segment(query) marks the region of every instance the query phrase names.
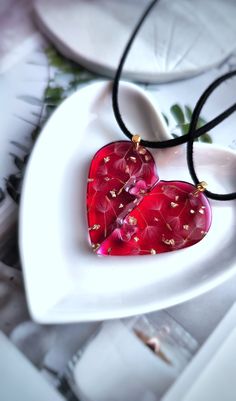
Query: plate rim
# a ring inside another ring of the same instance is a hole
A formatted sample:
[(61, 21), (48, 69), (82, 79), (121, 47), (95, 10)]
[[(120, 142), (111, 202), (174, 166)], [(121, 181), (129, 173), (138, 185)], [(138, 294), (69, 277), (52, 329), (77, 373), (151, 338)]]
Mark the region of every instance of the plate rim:
[[(91, 57), (90, 59), (81, 53), (75, 51), (75, 49), (68, 42), (64, 42), (57, 32), (48, 24), (45, 18), (43, 18), (42, 11), (38, 2), (34, 2), (34, 6), (35, 16), (39, 27), (42, 31), (59, 51), (66, 57), (70, 58), (75, 62), (81, 64), (83, 67), (96, 74), (106, 76), (110, 79), (114, 78), (115, 72), (116, 70), (112, 67), (98, 61)], [(186, 69), (180, 72), (159, 72), (155, 73), (145, 72), (136, 72), (132, 69), (127, 70), (124, 65), (123, 74), (124, 78), (129, 80), (142, 82), (143, 83), (152, 83), (150, 84), (166, 83), (183, 79), (193, 78), (222, 64), (229, 58), (233, 51), (233, 48), (223, 55), (219, 56), (218, 61), (210, 62), (205, 66), (194, 69)]]

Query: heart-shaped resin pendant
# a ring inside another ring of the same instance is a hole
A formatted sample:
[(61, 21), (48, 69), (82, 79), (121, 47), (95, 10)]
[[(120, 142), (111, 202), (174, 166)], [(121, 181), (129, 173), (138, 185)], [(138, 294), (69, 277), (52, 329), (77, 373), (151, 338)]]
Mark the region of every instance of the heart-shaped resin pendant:
[(135, 146), (132, 142), (124, 141), (110, 143), (98, 151), (92, 161), (89, 173), (87, 193), (87, 206), (90, 241), (95, 252), (100, 255), (153, 255), (183, 248), (193, 245), (201, 240), (208, 232), (211, 222), (211, 208), (205, 195), (192, 184), (180, 181), (159, 181), (154, 159), (150, 152), (145, 147)]

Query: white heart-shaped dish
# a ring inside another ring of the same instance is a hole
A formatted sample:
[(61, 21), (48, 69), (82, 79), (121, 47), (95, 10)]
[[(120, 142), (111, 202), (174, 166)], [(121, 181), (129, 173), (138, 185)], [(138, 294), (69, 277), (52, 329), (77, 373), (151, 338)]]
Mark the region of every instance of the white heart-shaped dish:
[[(99, 257), (91, 252), (88, 242), (86, 215), (86, 191), (87, 175), (90, 161), (96, 151), (109, 142), (124, 139), (113, 116), (111, 105), (111, 83), (98, 82), (81, 89), (61, 104), (44, 128), (35, 146), (27, 168), (23, 189), (20, 213), (20, 247), (29, 306), (33, 318), (42, 323), (61, 323), (96, 320), (121, 317), (155, 310), (170, 306), (191, 298), (213, 288), (236, 272), (236, 260), (234, 240), (236, 215), (235, 210), (235, 201), (227, 202), (212, 202), (213, 214), (213, 222), (209, 234), (195, 246), (174, 252), (153, 256), (131, 257)], [(133, 132), (148, 132), (151, 138), (166, 139), (170, 137), (161, 114), (144, 91), (132, 84), (122, 83), (120, 90), (121, 109), (126, 123)], [(195, 158), (199, 177), (207, 181), (212, 191), (229, 192), (234, 189), (235, 179), (236, 156), (234, 152), (213, 145), (197, 144), (195, 148)], [(185, 146), (180, 146), (175, 148), (152, 152), (157, 163), (158, 172), (163, 180), (175, 179), (190, 181), (185, 159)]]

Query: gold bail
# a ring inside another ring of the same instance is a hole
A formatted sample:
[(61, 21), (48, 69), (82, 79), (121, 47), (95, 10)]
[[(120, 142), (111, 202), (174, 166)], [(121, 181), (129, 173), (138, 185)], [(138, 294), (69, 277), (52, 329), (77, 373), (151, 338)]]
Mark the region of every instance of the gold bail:
[(196, 186), (196, 188), (197, 188), (193, 195), (196, 196), (197, 196), (199, 192), (203, 192), (205, 191), (207, 187), (207, 183), (204, 181), (199, 182)]
[(135, 149), (137, 150), (139, 146), (141, 139), (142, 138), (138, 135), (133, 135), (132, 137), (132, 141), (135, 145)]

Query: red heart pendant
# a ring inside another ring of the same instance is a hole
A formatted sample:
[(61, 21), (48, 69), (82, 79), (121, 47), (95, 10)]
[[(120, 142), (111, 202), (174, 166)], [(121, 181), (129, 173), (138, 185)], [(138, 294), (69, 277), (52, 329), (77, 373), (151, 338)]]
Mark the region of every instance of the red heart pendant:
[(109, 144), (98, 151), (92, 161), (89, 173), (87, 193), (87, 203), (89, 234), (93, 249), (100, 255), (139, 255), (156, 254), (176, 250), (190, 246), (200, 241), (208, 231), (211, 223), (211, 209), (208, 201), (204, 194), (196, 190), (194, 185), (179, 181), (159, 181), (154, 160), (151, 154), (146, 148), (140, 147), (136, 148), (132, 142), (121, 141)]

